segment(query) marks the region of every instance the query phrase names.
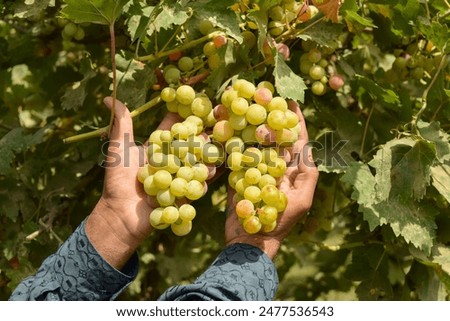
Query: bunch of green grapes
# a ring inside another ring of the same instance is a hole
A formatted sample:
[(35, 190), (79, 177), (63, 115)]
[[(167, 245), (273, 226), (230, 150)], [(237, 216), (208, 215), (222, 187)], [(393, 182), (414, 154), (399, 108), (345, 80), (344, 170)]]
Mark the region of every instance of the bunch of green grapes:
[(299, 136), (300, 126), (297, 114), (289, 109), (289, 102), (279, 96), (274, 96), (275, 90), (271, 83), (264, 81), (256, 85), (249, 81), (242, 79), (237, 79), (221, 96), (221, 103), (214, 108), (214, 112), (217, 122), (213, 128), (212, 135), (213, 141), (224, 144), (227, 157), (226, 163), (231, 172), (228, 178), (229, 185), (236, 191), (236, 212), (246, 232), (252, 234), (260, 231), (267, 232), (273, 231), (276, 226), (279, 213), (283, 212), (287, 205), (287, 196), (278, 189), (278, 183), (285, 173), (287, 166), (285, 161), (278, 152), (280, 148), (292, 146)]
[(311, 41), (302, 41), (302, 47), (305, 51), (300, 58), (299, 65), (301, 74), (304, 75), (310, 85), (310, 88), (313, 94), (320, 96), (325, 94), (328, 87), (337, 91), (344, 85), (344, 79), (342, 75), (336, 73), (335, 69), (330, 63), (330, 56), (334, 53), (334, 48), (324, 47), (320, 47), (315, 43)]
[(204, 134), (205, 126), (204, 121), (208, 122), (208, 116), (212, 111), (212, 104), (206, 96), (195, 92), (193, 88), (187, 85), (182, 85), (176, 89), (169, 87), (163, 89), (161, 96), (168, 106), (172, 103), (179, 104), (176, 111), (180, 111), (181, 106), (190, 108), (190, 112), (185, 114), (185, 119), (172, 125), (170, 129), (165, 130), (159, 129), (152, 132), (148, 140), (149, 145), (147, 151), (148, 163), (139, 169), (137, 178), (141, 182), (155, 209), (150, 214), (150, 224), (157, 229), (165, 229), (170, 226), (173, 233), (179, 236), (188, 234), (192, 228), (192, 221), (196, 215), (196, 209), (188, 202), (200, 199), (206, 192), (206, 181), (210, 176), (211, 172), (210, 168), (219, 162), (223, 156), (219, 147), (210, 142), (209, 137)]
[(83, 27), (82, 26), (71, 21), (69, 21), (65, 19), (59, 19), (58, 22), (59, 26), (62, 27), (61, 34), (64, 40), (74, 40), (79, 41), (83, 40), (85, 36), (85, 32)]

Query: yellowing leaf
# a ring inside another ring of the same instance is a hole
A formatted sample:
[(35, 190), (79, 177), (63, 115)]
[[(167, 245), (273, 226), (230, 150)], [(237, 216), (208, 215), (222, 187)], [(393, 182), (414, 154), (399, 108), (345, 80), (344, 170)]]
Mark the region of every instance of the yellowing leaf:
[(339, 13), (339, 9), (343, 1), (339, 0), (312, 0), (313, 4), (329, 19), (333, 22), (337, 23), (338, 21)]

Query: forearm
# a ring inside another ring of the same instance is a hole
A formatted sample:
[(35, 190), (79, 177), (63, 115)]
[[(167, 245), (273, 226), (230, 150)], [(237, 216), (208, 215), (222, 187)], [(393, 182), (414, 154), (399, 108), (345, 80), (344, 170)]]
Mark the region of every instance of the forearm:
[(114, 300), (128, 285), (137, 276), (138, 264), (137, 256), (133, 255), (120, 272), (102, 258), (88, 239), (85, 228), (85, 222), (83, 222), (57, 251), (43, 262), (37, 273), (21, 282), (11, 295), (10, 300), (100, 300)]

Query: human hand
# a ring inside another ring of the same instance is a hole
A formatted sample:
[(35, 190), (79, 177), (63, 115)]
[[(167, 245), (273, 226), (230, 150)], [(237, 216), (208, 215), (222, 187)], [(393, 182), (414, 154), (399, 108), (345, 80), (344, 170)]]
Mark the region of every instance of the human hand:
[(318, 175), (318, 171), (314, 163), (312, 156), (312, 151), (308, 143), (308, 135), (305, 121), (298, 104), (290, 104), (290, 107), (298, 116), (301, 127), (299, 137), (292, 147), (284, 149), (284, 158), (288, 165), (286, 172), (279, 186), (279, 190), (285, 193), (288, 199), (288, 204), (284, 212), (279, 216), (275, 230), (269, 233), (265, 233), (249, 234), (245, 232), (235, 212), (235, 208), (236, 204), (233, 202), (235, 191), (229, 187), (228, 194), (228, 203), (227, 207), (229, 212), (225, 226), (225, 239), (227, 246), (236, 243), (245, 243), (254, 245), (258, 247), (262, 250), (271, 258), (275, 256), (283, 240), (288, 234), (297, 221), (309, 210), (312, 204), (314, 192), (317, 183)]
[[(149, 220), (149, 215), (153, 208), (141, 184), (137, 179), (138, 168), (146, 162), (146, 153), (143, 145), (138, 145), (134, 143), (133, 124), (129, 110), (124, 104), (116, 100), (114, 120), (110, 134), (108, 146), (108, 152), (105, 163), (105, 176), (103, 193), (86, 223), (86, 232), (91, 242), (101, 256), (113, 266), (120, 269), (125, 264), (136, 249), (148, 236), (152, 230)], [(173, 124), (181, 119), (177, 114), (168, 113), (159, 126), (158, 129), (169, 129)], [(110, 96), (104, 99), (105, 106), (111, 109), (113, 100)]]

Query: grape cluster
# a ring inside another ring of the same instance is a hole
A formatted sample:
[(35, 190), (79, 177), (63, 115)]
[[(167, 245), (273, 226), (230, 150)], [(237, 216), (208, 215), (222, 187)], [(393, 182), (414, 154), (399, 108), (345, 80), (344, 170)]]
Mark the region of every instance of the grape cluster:
[[(185, 118), (182, 122), (174, 123), (169, 130), (158, 129), (152, 132), (148, 140), (149, 144), (147, 151), (148, 163), (139, 169), (138, 177), (155, 208), (150, 215), (150, 224), (157, 229), (164, 229), (170, 226), (174, 234), (181, 236), (189, 233), (192, 227), (192, 221), (195, 217), (196, 211), (194, 207), (188, 203), (202, 197), (206, 190), (206, 181), (214, 171), (214, 167), (209, 167), (205, 164), (214, 164), (220, 161), (223, 155), (218, 147), (211, 142), (208, 136), (204, 134), (205, 124), (209, 122), (208, 115), (212, 114), (212, 104), (208, 97), (195, 92), (191, 86), (183, 85), (175, 89), (167, 86), (161, 93), (161, 97), (166, 103), (168, 109), (177, 112)], [(184, 110), (189, 108), (189, 112)]]
[(64, 19), (59, 19), (58, 22), (59, 26), (62, 27), (61, 36), (62, 34), (63, 39), (80, 41), (84, 39), (85, 35), (85, 33), (84, 28), (80, 25), (68, 20)]
[(311, 90), (314, 95), (323, 96), (326, 92), (328, 87), (337, 91), (344, 85), (344, 79), (342, 75), (336, 73), (335, 68), (330, 64), (331, 56), (333, 53), (333, 48), (325, 47), (320, 47), (315, 43), (311, 41), (302, 41), (302, 47), (304, 52), (300, 57), (299, 65), (301, 74), (304, 75), (310, 85)]
[(275, 89), (271, 83), (264, 81), (256, 85), (244, 79), (237, 79), (221, 96), (221, 103), (214, 108), (214, 112), (217, 122), (213, 128), (212, 135), (213, 141), (223, 143), (227, 155), (226, 164), (231, 171), (228, 177), (228, 183), (236, 192), (236, 213), (245, 231), (250, 234), (273, 231), (277, 223), (278, 214), (284, 211), (287, 205), (287, 196), (278, 189), (278, 181), (286, 173), (287, 164), (278, 151), (280, 147), (291, 146), (298, 138), (300, 127), (297, 114), (289, 109), (289, 104), (284, 98), (274, 95)]

